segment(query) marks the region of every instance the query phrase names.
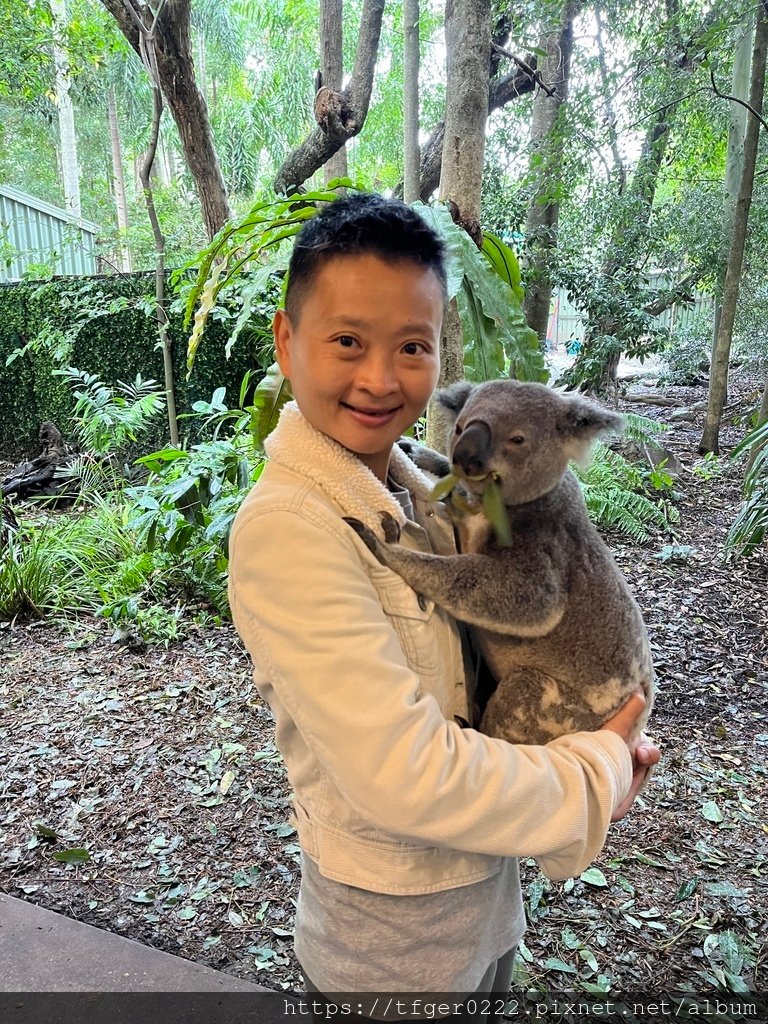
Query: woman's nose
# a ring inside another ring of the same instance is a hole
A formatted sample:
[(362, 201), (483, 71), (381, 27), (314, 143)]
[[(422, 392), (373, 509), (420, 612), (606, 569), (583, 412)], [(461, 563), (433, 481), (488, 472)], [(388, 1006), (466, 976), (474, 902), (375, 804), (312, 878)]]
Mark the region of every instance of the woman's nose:
[(372, 393), (379, 394), (387, 394), (397, 389), (398, 385), (394, 364), (391, 359), (367, 359), (360, 368), (357, 382), (359, 387)]

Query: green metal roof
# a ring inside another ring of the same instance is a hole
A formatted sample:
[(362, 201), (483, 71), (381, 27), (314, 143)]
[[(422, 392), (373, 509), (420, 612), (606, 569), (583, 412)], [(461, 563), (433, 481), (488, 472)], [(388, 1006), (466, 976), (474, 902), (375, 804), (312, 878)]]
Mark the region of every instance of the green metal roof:
[(54, 262), (55, 274), (93, 274), (96, 269), (94, 242), (99, 229), (95, 223), (83, 219), (13, 187), (0, 186), (0, 281), (19, 280), (31, 264)]

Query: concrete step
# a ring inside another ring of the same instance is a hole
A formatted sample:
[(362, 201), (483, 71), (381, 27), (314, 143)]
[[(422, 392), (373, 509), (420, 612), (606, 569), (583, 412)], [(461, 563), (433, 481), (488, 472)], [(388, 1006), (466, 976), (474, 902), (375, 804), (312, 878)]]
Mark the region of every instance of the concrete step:
[[(143, 1024), (204, 1021), (208, 1024), (241, 1021), (260, 1023), (297, 1019), (294, 1014), (284, 1017), (286, 1002), (293, 1002), (289, 994), (278, 993), (227, 974), (66, 917), (5, 894), (0, 894), (0, 1019), (4, 1024), (62, 1022), (111, 1022), (133, 1019)], [(124, 1012), (132, 1007), (135, 1012), (125, 1017)]]

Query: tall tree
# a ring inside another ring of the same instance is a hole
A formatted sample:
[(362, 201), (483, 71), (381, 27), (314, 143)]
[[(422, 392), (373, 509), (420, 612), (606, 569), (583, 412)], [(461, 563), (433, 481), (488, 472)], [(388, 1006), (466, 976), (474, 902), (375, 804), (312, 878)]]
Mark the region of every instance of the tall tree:
[[(440, 182), (440, 199), (449, 205), (454, 222), (463, 227), (478, 246), (483, 245), (480, 218), (486, 123), (488, 112), (491, 29), (491, 0), (447, 0), (445, 29), (447, 77), (445, 131)], [(446, 312), (441, 339), (441, 366), (439, 384), (443, 386), (464, 378), (463, 335), (457, 305), (454, 299)], [(430, 410), (427, 439), (429, 445), (445, 451), (444, 428), (432, 406)]]
[(526, 241), (528, 251), (524, 311), (528, 324), (537, 334), (543, 344), (546, 339), (552, 288), (551, 253), (556, 248), (560, 204), (557, 197), (562, 183), (562, 164), (564, 144), (561, 110), (567, 98), (573, 43), (573, 21), (582, 4), (576, 0), (568, 0), (563, 9), (560, 25), (555, 31), (545, 31), (539, 47), (547, 55), (539, 57), (538, 68), (540, 85), (534, 97), (531, 125), (530, 158), (529, 172), (534, 182), (525, 225)]
[[(128, 228), (127, 200), (124, 171), (122, 143), (114, 88), (110, 87), (108, 92), (107, 109), (110, 136), (113, 176), (113, 187), (118, 228), (123, 238)], [(121, 271), (130, 271), (131, 267), (130, 252), (123, 239), (120, 246)]]
[[(340, 95), (343, 84), (343, 0), (320, 0), (320, 30), (321, 88), (327, 88)], [(346, 142), (330, 157), (324, 166), (324, 178), (327, 185), (333, 179), (347, 176), (347, 163)]]
[(403, 0), (404, 69), (403, 92), (403, 125), (404, 159), (403, 198), (406, 203), (414, 203), (419, 197), (419, 69), (420, 63), (419, 0)]
[(339, 92), (322, 85), (316, 96), (314, 113), (318, 128), (287, 157), (280, 169), (273, 185), (277, 194), (289, 194), (297, 189), (351, 138), (361, 131), (369, 108), (384, 8), (384, 0), (364, 0), (361, 14), (354, 68), (347, 86)]
[(78, 219), (81, 215), (80, 176), (79, 172), (73, 104), (70, 95), (70, 77), (66, 38), (67, 32), (67, 14), (65, 0), (50, 0), (51, 11), (54, 20), (53, 51), (55, 70), (55, 84), (59, 123), (60, 150), (63, 186), (66, 206)]
[(152, 25), (152, 50), (156, 64), (158, 82), (178, 130), (185, 159), (196, 185), (207, 233), (210, 239), (232, 216), (216, 152), (206, 102), (195, 82), (190, 31), (190, 0), (152, 0), (146, 4), (138, 0), (100, 0), (113, 17), (135, 51), (142, 57), (143, 32), (148, 22)]
[(752, 198), (763, 101), (768, 50), (768, 0), (761, 0), (757, 13), (752, 59), (749, 101), (751, 109), (744, 140), (744, 159), (738, 195), (731, 226), (731, 243), (717, 335), (713, 346), (707, 409), (702, 437), (699, 446), (699, 452), (703, 454), (710, 452), (719, 453), (719, 431), (727, 392), (728, 366), (741, 277), (749, 214)]
[(736, 207), (743, 168), (747, 115), (745, 104), (749, 95), (753, 42), (752, 11), (748, 16), (740, 32), (735, 50), (731, 82), (731, 94), (734, 98), (730, 104), (728, 141), (727, 145), (722, 236), (722, 242), (718, 258), (719, 264), (715, 289), (715, 312), (712, 339), (713, 347), (716, 342), (721, 315), (722, 300), (727, 270), (734, 212)]

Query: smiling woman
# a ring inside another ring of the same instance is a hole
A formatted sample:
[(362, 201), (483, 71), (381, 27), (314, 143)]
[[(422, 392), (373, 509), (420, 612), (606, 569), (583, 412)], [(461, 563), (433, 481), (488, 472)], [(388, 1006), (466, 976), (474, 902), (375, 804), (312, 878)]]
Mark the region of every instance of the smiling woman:
[(431, 499), (433, 484), (394, 443), (424, 410), (438, 377), (442, 319), (446, 293), (442, 242), (413, 208), (378, 196), (356, 195), (328, 204), (298, 235), (290, 266), (285, 308), (273, 321), (277, 356), (295, 396), (265, 442), (268, 464), (237, 514), (230, 540), (229, 591), (233, 619), (253, 660), (255, 684), (274, 712), (277, 739), (292, 787), (303, 874), (296, 915), (295, 948), (309, 990), (322, 993), (425, 992), (503, 994), (509, 989), (514, 948), (525, 930), (517, 857), (535, 855), (547, 873), (560, 878), (581, 872), (603, 845), (610, 817), (631, 793), (633, 763), (628, 741), (637, 713), (629, 708), (610, 730), (560, 737), (547, 747), (517, 747), (465, 726), (471, 719), (464, 646), (452, 615), (382, 566), (344, 520), (354, 516), (380, 537), (383, 510), (400, 526), (400, 540), (418, 557), (455, 553), (454, 528), (443, 507)]

